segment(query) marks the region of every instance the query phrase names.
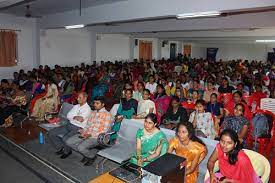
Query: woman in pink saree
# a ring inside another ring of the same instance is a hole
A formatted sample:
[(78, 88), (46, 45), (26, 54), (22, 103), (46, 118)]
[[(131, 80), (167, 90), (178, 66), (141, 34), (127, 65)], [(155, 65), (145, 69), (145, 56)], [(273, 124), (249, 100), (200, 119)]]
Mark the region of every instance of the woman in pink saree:
[(161, 121), (161, 118), (166, 112), (169, 106), (171, 99), (170, 97), (166, 95), (165, 89), (163, 85), (162, 84), (158, 84), (157, 87), (157, 91), (155, 95), (154, 96), (154, 100), (156, 108), (156, 112), (158, 123), (162, 122)]

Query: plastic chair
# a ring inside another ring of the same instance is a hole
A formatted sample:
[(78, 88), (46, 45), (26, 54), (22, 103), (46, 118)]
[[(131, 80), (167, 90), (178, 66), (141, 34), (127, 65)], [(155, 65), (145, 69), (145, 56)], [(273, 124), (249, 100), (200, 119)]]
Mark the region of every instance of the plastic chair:
[(273, 98), (262, 98), (260, 104), (260, 109), (265, 110), (272, 111), (270, 112), (275, 113), (275, 105), (272, 105), (275, 103), (275, 99)]
[(241, 98), (245, 101), (248, 106), (252, 106), (253, 102), (254, 102), (254, 98), (252, 96), (246, 95), (248, 96), (244, 96)]
[[(248, 156), (256, 173), (261, 179), (263, 183), (268, 183), (270, 175), (270, 165), (268, 160), (262, 155), (254, 151), (246, 149), (244, 149), (244, 151)], [(217, 172), (215, 171), (219, 170), (218, 160), (215, 164), (214, 171)], [(209, 177), (209, 171), (207, 171), (205, 176), (204, 181), (206, 181)]]
[(220, 94), (218, 97), (218, 101), (222, 103), (223, 103), (224, 107), (226, 107), (229, 102), (233, 100), (233, 94), (231, 93), (222, 93), (224, 94)]

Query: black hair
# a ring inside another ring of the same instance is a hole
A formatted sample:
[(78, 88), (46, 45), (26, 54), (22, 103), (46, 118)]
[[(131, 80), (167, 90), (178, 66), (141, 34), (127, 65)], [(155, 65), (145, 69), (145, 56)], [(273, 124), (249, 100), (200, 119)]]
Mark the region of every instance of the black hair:
[(177, 96), (172, 96), (171, 101), (172, 104), (172, 101), (180, 102), (180, 98)]
[(234, 148), (230, 151), (228, 153), (228, 160), (231, 165), (233, 165), (237, 162), (238, 158), (238, 154), (239, 152), (242, 148), (242, 147), (239, 140), (238, 135), (234, 130), (230, 129), (227, 129), (223, 130), (220, 136), (220, 140), (222, 137), (222, 136), (226, 135), (230, 137), (233, 141), (235, 144)]
[(242, 92), (238, 91), (236, 91), (232, 94), (234, 95), (237, 94), (241, 97), (239, 98), (242, 98)]
[(210, 96), (210, 97), (215, 96), (217, 98), (218, 95), (216, 93), (212, 93)]
[(143, 92), (147, 92), (150, 96), (150, 90), (148, 89), (144, 89)]
[(205, 146), (206, 146), (204, 142), (195, 135), (195, 130), (192, 123), (188, 122), (181, 122), (177, 124), (176, 131), (176, 135), (179, 131), (180, 126), (185, 126), (188, 132), (188, 136), (191, 141), (197, 142)]
[(3, 79), (2, 78), (1, 83), (9, 84), (8, 80), (7, 79)]
[(201, 104), (203, 106), (207, 105), (206, 104), (204, 100), (202, 99), (198, 99), (195, 104), (196, 105)]
[(143, 87), (144, 89), (145, 87), (143, 82), (138, 82), (139, 85), (140, 83)]
[(157, 124), (156, 127), (159, 128), (158, 126), (158, 122), (156, 114), (152, 113), (150, 113), (144, 118), (146, 119), (150, 118), (151, 120), (154, 124)]
[(234, 108), (237, 108), (237, 106), (241, 106), (242, 108), (243, 115), (245, 111), (245, 106), (241, 103), (237, 103), (239, 104), (236, 104)]
[(158, 84), (156, 88), (160, 87), (161, 88), (165, 91), (165, 89), (163, 85), (162, 84)]
[(128, 91), (132, 92), (130, 93), (133, 94), (133, 90), (131, 89), (127, 89), (126, 88), (125, 93)]
[(99, 101), (103, 104), (105, 104), (105, 100), (103, 96), (98, 96), (94, 98), (94, 101)]

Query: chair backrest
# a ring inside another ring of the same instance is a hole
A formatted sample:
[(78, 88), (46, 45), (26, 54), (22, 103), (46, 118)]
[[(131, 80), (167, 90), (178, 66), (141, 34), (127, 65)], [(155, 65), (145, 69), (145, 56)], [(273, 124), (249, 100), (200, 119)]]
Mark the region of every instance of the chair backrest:
[(273, 98), (262, 98), (260, 104), (260, 109), (267, 110), (273, 112), (275, 115), (275, 99)]
[(233, 99), (233, 94), (231, 93), (223, 93), (218, 96), (218, 101), (224, 104), (225, 108), (229, 102)]
[(244, 151), (248, 156), (251, 161), (253, 167), (257, 175), (260, 176), (263, 183), (267, 183), (269, 181), (270, 171), (270, 164), (268, 160), (262, 155), (254, 151), (246, 149), (244, 149)]
[(61, 107), (61, 108), (59, 112), (59, 116), (61, 119), (62, 120), (67, 120), (67, 116), (68, 112), (75, 106), (72, 104), (66, 103), (64, 102)]
[(254, 100), (254, 98), (252, 96), (246, 95), (242, 97), (244, 101), (245, 101), (248, 106), (251, 106)]

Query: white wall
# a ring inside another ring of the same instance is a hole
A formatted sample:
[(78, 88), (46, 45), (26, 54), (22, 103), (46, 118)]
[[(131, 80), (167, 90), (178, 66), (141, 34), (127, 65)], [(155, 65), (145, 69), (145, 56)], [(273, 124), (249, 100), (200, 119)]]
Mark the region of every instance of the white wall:
[(28, 70), (32, 69), (33, 67), (37, 65), (37, 61), (35, 57), (36, 47), (35, 33), (36, 29), (36, 20), (34, 19), (21, 18), (9, 15), (1, 14), (0, 15), (0, 28), (2, 29), (6, 29), (21, 30), (20, 32), (16, 32), (17, 34), (18, 46), (17, 44), (18, 54), (18, 62), (17, 66), (11, 67), (0, 67), (0, 79), (7, 78), (12, 78), (13, 72), (18, 71), (21, 69)]
[(112, 61), (119, 60), (117, 61), (124, 60), (129, 60), (130, 56), (130, 42), (129, 36), (125, 35), (117, 34), (99, 34), (98, 36), (97, 34), (96, 49), (96, 60), (99, 61), (103, 60), (104, 61)]
[(86, 63), (91, 63), (91, 47), (90, 32), (84, 29), (71, 30), (61, 29), (53, 29), (51, 30), (41, 31), (40, 42), (40, 49), (41, 65), (46, 65), (53, 66), (56, 64), (64, 66), (69, 66), (78, 65), (83, 62)]
[(219, 44), (210, 43), (212, 44), (206, 43), (208, 44), (202, 43), (198, 43), (194, 44), (193, 42), (192, 47), (192, 57), (197, 58), (206, 58), (206, 49), (209, 48), (219, 48), (216, 58), (219, 59), (225, 60), (238, 59), (257, 60), (266, 61), (268, 52), (272, 52), (273, 45), (259, 44), (255, 44), (253, 43), (249, 44), (245, 43), (235, 44), (229, 43), (231, 44), (226, 44), (217, 43)]

